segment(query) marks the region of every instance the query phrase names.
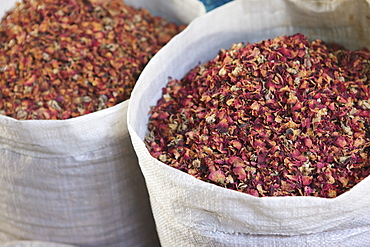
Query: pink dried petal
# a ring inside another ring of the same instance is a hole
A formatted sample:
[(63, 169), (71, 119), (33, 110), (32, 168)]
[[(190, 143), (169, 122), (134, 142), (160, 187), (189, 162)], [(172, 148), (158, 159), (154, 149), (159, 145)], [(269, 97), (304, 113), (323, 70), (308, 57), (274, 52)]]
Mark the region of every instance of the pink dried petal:
[(304, 162), (307, 161), (307, 157), (301, 154), (302, 155), (300, 155), (296, 157), (295, 158), (300, 161)]
[(253, 196), (259, 197), (259, 194), (257, 190), (256, 189), (248, 188), (247, 190), (246, 188), (246, 193), (247, 193)]
[(365, 144), (365, 140), (362, 138), (359, 138), (355, 139), (353, 146), (355, 148), (357, 148)]
[(216, 126), (217, 130), (221, 132), (222, 133), (227, 133), (228, 131), (229, 126), (228, 123), (227, 119), (222, 119)]
[(360, 110), (359, 113), (360, 116), (363, 117), (370, 117), (370, 110)]
[(251, 104), (250, 108), (253, 110), (258, 111), (260, 108), (260, 104), (256, 101), (255, 101)]
[(236, 140), (233, 140), (230, 142), (232, 146), (239, 150), (241, 149), (243, 145), (242, 144), (240, 141)]
[(233, 168), (233, 170), (234, 174), (238, 176), (238, 179), (242, 180), (246, 179), (246, 173), (243, 167), (237, 167)]
[(307, 138), (304, 139), (304, 145), (309, 148), (311, 148), (313, 144), (311, 139), (307, 137)]
[(313, 177), (309, 176), (302, 176), (302, 184), (306, 186), (310, 185), (313, 179)]
[(223, 184), (224, 183), (226, 178), (224, 173), (221, 170), (217, 170), (213, 171), (213, 170), (209, 173), (208, 178), (209, 179), (214, 182)]
[(344, 104), (347, 104), (348, 103), (348, 99), (344, 98), (340, 96), (337, 96), (337, 102)]
[(297, 149), (295, 149), (291, 154), (292, 157), (295, 158), (301, 155), (301, 152)]
[(301, 58), (305, 56), (306, 54), (307, 53), (303, 50), (300, 50), (297, 55), (297, 56)]
[(158, 112), (160, 113), (154, 112), (156, 113), (153, 113), (152, 117), (156, 119), (161, 120), (167, 119), (170, 115), (168, 112)]
[(257, 156), (257, 162), (260, 164), (264, 164), (266, 161), (268, 154), (269, 153), (263, 152), (261, 154), (260, 152)]
[(304, 186), (304, 194), (307, 195), (311, 195), (314, 191), (314, 189), (309, 186)]
[(338, 136), (334, 143), (335, 145), (342, 148), (346, 146), (347, 144), (346, 139), (342, 136)]
[(300, 180), (299, 176), (295, 175), (288, 175), (290, 174), (284, 176), (289, 179), (291, 181), (298, 182)]
[(297, 53), (290, 49), (288, 49), (285, 47), (281, 47), (278, 51), (284, 56), (288, 58), (288, 59), (292, 59), (296, 57), (297, 55)]
[(260, 148), (266, 146), (266, 145), (263, 140), (258, 139), (253, 142), (253, 147), (256, 148)]
[(336, 107), (334, 102), (333, 102), (329, 104), (328, 107), (329, 109), (333, 111), (336, 110)]
[(25, 81), (24, 84), (26, 86), (30, 86), (34, 83), (36, 79), (36, 75), (34, 73), (30, 78)]
[(302, 78), (300, 85), (299, 84), (299, 89), (307, 89), (309, 86), (309, 82), (307, 80), (303, 80)]
[(235, 167), (245, 167), (246, 165), (244, 161), (240, 157), (236, 156), (231, 156), (233, 157), (230, 157), (228, 161)]
[(273, 123), (275, 118), (274, 117), (273, 115), (269, 114), (266, 116), (266, 121), (270, 123)]

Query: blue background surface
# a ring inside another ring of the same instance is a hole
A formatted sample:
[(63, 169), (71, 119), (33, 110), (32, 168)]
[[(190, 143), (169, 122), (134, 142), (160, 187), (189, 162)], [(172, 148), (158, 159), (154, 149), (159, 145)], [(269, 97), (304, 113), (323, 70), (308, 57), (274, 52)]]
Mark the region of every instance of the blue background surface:
[(209, 11), (226, 3), (231, 1), (233, 0), (200, 0), (205, 6), (207, 11)]

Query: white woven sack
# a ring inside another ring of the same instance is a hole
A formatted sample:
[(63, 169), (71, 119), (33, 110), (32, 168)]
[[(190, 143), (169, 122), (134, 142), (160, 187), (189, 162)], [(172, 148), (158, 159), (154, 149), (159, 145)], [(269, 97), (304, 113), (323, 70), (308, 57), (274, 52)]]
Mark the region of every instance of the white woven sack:
[(35, 241), (14, 241), (10, 242), (6, 242), (8, 243), (2, 245), (2, 247), (76, 247), (76, 246), (61, 244), (49, 242)]
[[(113, 107), (83, 116), (65, 120), (30, 120), (20, 121), (0, 114), (0, 247), (17, 246), (58, 246), (57, 244), (68, 244), (85, 247), (95, 247), (158, 246), (159, 244), (145, 184), (127, 129), (126, 113), (127, 113), (128, 100)], [(191, 9), (185, 17), (176, 21), (183, 23), (205, 13), (205, 8), (194, 0), (164, 1), (147, 0), (141, 1), (139, 7), (152, 6), (153, 3), (171, 8), (168, 12), (169, 16), (176, 16), (175, 10), (180, 6), (185, 10)], [(16, 0), (2, 1), (0, 5), (0, 15), (14, 6)], [(19, 240), (34, 240), (37, 242), (16, 242)]]
[(328, 42), (337, 42), (349, 49), (370, 48), (370, 0), (301, 1), (297, 0), (237, 0), (227, 4), (196, 19), (181, 34), (176, 37), (154, 57), (145, 69), (137, 83), (129, 103), (128, 116), (128, 127), (139, 162), (147, 184), (154, 216), (160, 240), (163, 247), (181, 246), (187, 247), (196, 246), (312, 246), (370, 246), (370, 178), (365, 179), (351, 190), (333, 199), (313, 197), (268, 197), (260, 198), (220, 187), (197, 179), (157, 160), (150, 155), (143, 142), (147, 129), (149, 108), (156, 104), (169, 77), (180, 79), (191, 69), (198, 64), (213, 59), (221, 48), (228, 49), (232, 43), (243, 42), (254, 42), (283, 35), (290, 35), (301, 32), (311, 39), (319, 38)]

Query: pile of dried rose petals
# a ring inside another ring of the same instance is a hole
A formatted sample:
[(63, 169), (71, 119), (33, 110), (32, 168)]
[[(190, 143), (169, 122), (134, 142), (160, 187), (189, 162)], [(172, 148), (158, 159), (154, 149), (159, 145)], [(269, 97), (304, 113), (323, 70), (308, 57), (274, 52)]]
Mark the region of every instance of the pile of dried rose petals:
[(152, 156), (169, 165), (194, 176), (199, 179), (255, 196), (314, 196), (328, 198), (335, 197), (347, 191), (370, 174), (370, 89), (369, 85), (370, 73), (370, 53), (366, 51), (348, 51), (336, 45), (328, 45), (319, 39), (311, 42), (301, 33), (290, 36), (283, 36), (253, 44), (235, 44), (228, 50), (221, 50), (216, 58), (191, 70), (182, 80), (170, 79), (163, 91), (163, 96), (151, 110), (148, 131), (145, 141)]
[(173, 24), (164, 18), (152, 16), (147, 9), (139, 9), (128, 6), (121, 0), (102, 1), (98, 0), (24, 0), (3, 16), (0, 26), (0, 114), (19, 119), (67, 119), (83, 115), (113, 106), (129, 98), (138, 77), (145, 66), (155, 53), (186, 26)]

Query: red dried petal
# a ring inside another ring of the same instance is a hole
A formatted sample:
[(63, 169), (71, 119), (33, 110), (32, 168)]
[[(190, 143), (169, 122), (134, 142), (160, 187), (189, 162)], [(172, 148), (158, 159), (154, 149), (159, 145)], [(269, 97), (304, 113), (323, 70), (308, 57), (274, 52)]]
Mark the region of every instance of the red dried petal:
[(299, 102), (296, 102), (294, 106), (292, 107), (292, 111), (297, 111), (301, 110), (302, 106), (301, 102), (297, 101)]

